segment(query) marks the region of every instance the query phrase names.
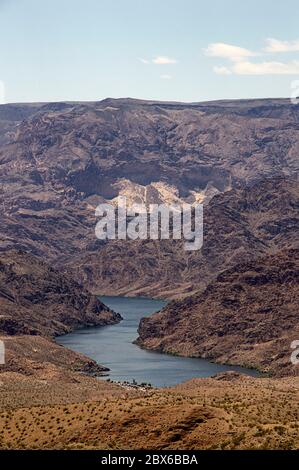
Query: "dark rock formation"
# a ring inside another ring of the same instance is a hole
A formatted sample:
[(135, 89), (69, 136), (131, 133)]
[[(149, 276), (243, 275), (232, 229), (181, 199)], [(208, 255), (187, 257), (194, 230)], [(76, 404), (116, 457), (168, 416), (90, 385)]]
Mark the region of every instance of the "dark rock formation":
[(121, 316), (111, 311), (73, 279), (48, 266), (30, 254), (14, 250), (0, 253), (0, 331), (9, 335), (34, 335), (53, 336), (66, 333), (76, 328), (84, 326), (102, 326), (120, 321)]
[(210, 358), (218, 361), (255, 367), (280, 375), (296, 375), (299, 371), (291, 362), (291, 343), (299, 337), (298, 311), (299, 305), (299, 250), (292, 249), (247, 262), (242, 262), (218, 275), (217, 279), (201, 292), (179, 302), (173, 301), (161, 311), (148, 318), (143, 319), (140, 323), (138, 345), (165, 352), (191, 356)]

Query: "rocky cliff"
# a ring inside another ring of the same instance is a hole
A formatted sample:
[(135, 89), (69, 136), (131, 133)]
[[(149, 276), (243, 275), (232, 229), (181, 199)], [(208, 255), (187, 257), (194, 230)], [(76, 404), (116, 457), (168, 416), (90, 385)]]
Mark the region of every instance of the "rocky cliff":
[(81, 326), (101, 326), (117, 322), (121, 319), (120, 315), (113, 312), (109, 309), (74, 280), (52, 268), (30, 254), (14, 250), (0, 252), (0, 331), (12, 336), (23, 334), (53, 336), (66, 333)]
[(284, 251), (247, 262), (241, 262), (230, 269), (223, 272), (201, 292), (179, 302), (173, 301), (160, 312), (141, 321), (137, 343), (141, 346), (169, 353), (189, 356), (210, 358), (222, 363), (241, 364), (279, 375), (297, 375), (299, 368), (291, 363), (291, 343), (299, 337), (298, 311), (299, 305), (299, 251), (294, 249)]
[(67, 333), (77, 328), (85, 326), (102, 326), (115, 323), (121, 320), (121, 316), (109, 309), (79, 284), (70, 277), (59, 272), (31, 254), (15, 250), (8, 250), (0, 253), (0, 339), (5, 345), (5, 364), (0, 366), (0, 372), (13, 372), (21, 374), (50, 379), (61, 377), (66, 374), (77, 371), (93, 374), (100, 374), (107, 369), (99, 365), (94, 361), (82, 355), (57, 345), (52, 338), (57, 335)]
[[(0, 107), (0, 130), (2, 145), (0, 151), (0, 185), (2, 226), (0, 232), (0, 249), (19, 248), (44, 258), (60, 269), (65, 268), (95, 292), (112, 292), (172, 297), (194, 291), (198, 282), (199, 262), (171, 244), (143, 243), (139, 246), (131, 244), (103, 243), (96, 240), (94, 234), (95, 221), (94, 210), (99, 202), (114, 199), (119, 194), (125, 194), (130, 201), (162, 202), (183, 201), (204, 201), (207, 205), (213, 196), (231, 190), (238, 191), (246, 185), (251, 186), (266, 178), (293, 177), (298, 169), (299, 129), (299, 109), (287, 100), (252, 100), (188, 104), (153, 102), (124, 99), (116, 100), (109, 99), (93, 103), (58, 103), (27, 105), (7, 105)], [(248, 234), (250, 249), (263, 250), (263, 244)], [(239, 216), (236, 220), (237, 233), (243, 222)], [(246, 238), (247, 226), (240, 229)], [(221, 218), (227, 218), (230, 214), (226, 210)], [(128, 268), (124, 278), (123, 265)], [(278, 202), (280, 188), (275, 196)], [(225, 264), (230, 259), (225, 255)], [(214, 204), (221, 204), (218, 198)]]

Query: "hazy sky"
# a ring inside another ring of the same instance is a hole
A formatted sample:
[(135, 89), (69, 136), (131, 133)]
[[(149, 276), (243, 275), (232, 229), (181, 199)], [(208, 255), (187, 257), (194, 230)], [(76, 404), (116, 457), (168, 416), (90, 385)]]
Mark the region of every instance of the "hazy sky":
[(0, 82), (0, 101), (4, 83), (6, 102), (73, 100), (98, 100), (108, 97), (129, 97), (164, 100), (195, 101), (230, 98), (271, 97), (289, 96), (291, 92), (291, 82), (299, 79), (299, 32), (298, 23), (299, 13), (298, 0), (251, 0), (247, 2), (238, 0), (20, 0), (0, 0)]

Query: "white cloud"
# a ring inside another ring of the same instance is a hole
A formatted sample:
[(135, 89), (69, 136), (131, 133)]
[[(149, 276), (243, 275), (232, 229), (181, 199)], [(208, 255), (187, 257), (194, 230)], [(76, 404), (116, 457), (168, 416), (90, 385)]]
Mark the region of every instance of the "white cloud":
[[(272, 61), (266, 61), (257, 63), (250, 60), (252, 57), (261, 56), (263, 53), (257, 53), (241, 47), (222, 43), (212, 43), (203, 51), (207, 56), (225, 59), (231, 62), (230, 66), (217, 65), (213, 67), (214, 72), (219, 75), (229, 75), (233, 74), (242, 75), (295, 75), (299, 74), (299, 60), (293, 60), (288, 62)], [(277, 52), (299, 51), (299, 41), (282, 41), (268, 37), (267, 42), (267, 46), (264, 50), (264, 53)]]
[(241, 75), (295, 75), (299, 74), (299, 61), (294, 60), (288, 63), (278, 62), (269, 62), (255, 63), (248, 61), (241, 61), (233, 65), (232, 70), (234, 74)]
[(257, 54), (247, 49), (241, 47), (228, 44), (224, 43), (211, 43), (204, 51), (205, 55), (212, 57), (219, 57), (228, 59), (234, 61), (238, 61), (245, 58), (256, 56)]
[(173, 64), (177, 63), (177, 60), (166, 56), (158, 56), (152, 60), (153, 63), (158, 65), (162, 65)]
[(299, 50), (299, 40), (293, 41), (283, 41), (272, 38), (268, 38), (266, 41), (267, 45), (264, 50), (266, 52), (276, 53), (287, 52), (298, 52)]
[(234, 63), (231, 67), (219, 66), (214, 66), (213, 69), (216, 74), (221, 75), (229, 75), (233, 74), (240, 75), (299, 75), (299, 61), (294, 61), (286, 63), (280, 62), (266, 62), (256, 63), (248, 61), (241, 61)]
[(172, 78), (172, 76), (167, 74), (162, 74), (164, 75), (160, 75), (160, 78), (166, 80), (171, 80)]
[(227, 67), (223, 66), (214, 66), (213, 69), (216, 74), (221, 75), (230, 75), (232, 74), (231, 70)]

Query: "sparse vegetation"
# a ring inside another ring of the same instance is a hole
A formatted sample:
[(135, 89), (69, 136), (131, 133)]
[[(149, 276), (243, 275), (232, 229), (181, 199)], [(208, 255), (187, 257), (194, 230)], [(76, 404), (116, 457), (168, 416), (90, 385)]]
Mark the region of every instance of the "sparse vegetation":
[(130, 448), (177, 449), (295, 449), (299, 447), (298, 428), (299, 424), (299, 407), (298, 378), (272, 379), (257, 379), (232, 376), (228, 374), (225, 380), (205, 379), (197, 379), (170, 389), (145, 389), (139, 387), (128, 389), (125, 384), (121, 386), (103, 381), (99, 383), (98, 393), (93, 400), (76, 402), (64, 403), (50, 403), (33, 407), (28, 400), (26, 407), (19, 405), (15, 394), (15, 403), (10, 402), (11, 409), (4, 411), (5, 402), (1, 401), (2, 410), (0, 414), (0, 448), (5, 449), (126, 449)]

